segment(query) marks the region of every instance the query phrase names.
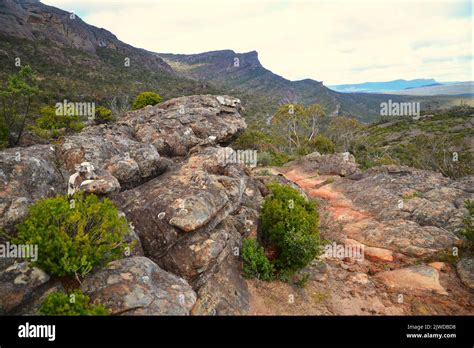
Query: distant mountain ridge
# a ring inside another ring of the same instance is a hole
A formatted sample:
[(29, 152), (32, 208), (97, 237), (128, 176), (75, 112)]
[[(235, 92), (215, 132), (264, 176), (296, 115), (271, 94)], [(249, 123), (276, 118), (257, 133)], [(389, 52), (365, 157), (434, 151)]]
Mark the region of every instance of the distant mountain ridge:
[[(380, 103), (387, 100), (387, 96), (382, 94), (360, 94), (340, 93), (324, 86), (322, 82), (311, 79), (305, 79), (297, 81), (291, 81), (268, 70), (260, 62), (256, 50), (245, 53), (237, 53), (231, 50), (221, 50), (194, 54), (182, 54), (156, 53), (181, 76), (193, 79), (203, 80), (225, 88), (232, 94), (250, 96), (250, 98), (264, 98), (272, 101), (273, 109), (268, 109), (265, 104), (259, 106), (265, 110), (267, 115), (275, 110), (275, 106), (284, 103), (321, 104), (328, 115), (339, 115), (354, 116), (364, 121), (371, 121), (380, 114)], [(393, 101), (406, 101), (408, 97), (394, 96)]]
[(149, 68), (172, 72), (171, 68), (161, 59), (157, 56), (150, 55), (147, 51), (136, 48), (121, 41), (112, 33), (104, 29), (87, 24), (74, 14), (43, 4), (36, 0), (2, 0), (0, 7), (0, 34), (34, 41), (50, 41), (62, 47), (70, 47), (96, 54), (100, 48), (108, 48), (116, 51), (128, 57), (135, 62), (145, 65)]
[(282, 100), (295, 101), (307, 88), (318, 89), (323, 89), (322, 83), (314, 80), (309, 79), (300, 81), (290, 81), (278, 75), (263, 67), (259, 60), (257, 51), (252, 51), (245, 53), (237, 53), (232, 50), (221, 50), (187, 55), (183, 54), (167, 54), (157, 53), (158, 56), (162, 58), (180, 74), (187, 77), (195, 79), (206, 80), (224, 85), (234, 89), (249, 90), (265, 93)]
[(391, 94), (405, 95), (416, 96), (474, 96), (474, 82), (468, 81), (469, 82), (447, 83), (440, 83), (431, 85), (409, 88), (403, 90), (397, 91), (390, 91)]
[(396, 91), (404, 89), (421, 87), (424, 86), (439, 84), (436, 80), (431, 78), (432, 79), (419, 79), (409, 80), (399, 79), (390, 81), (376, 82), (367, 82), (356, 84), (348, 84), (332, 85), (328, 87), (332, 89), (341, 92), (364, 93), (370, 93)]

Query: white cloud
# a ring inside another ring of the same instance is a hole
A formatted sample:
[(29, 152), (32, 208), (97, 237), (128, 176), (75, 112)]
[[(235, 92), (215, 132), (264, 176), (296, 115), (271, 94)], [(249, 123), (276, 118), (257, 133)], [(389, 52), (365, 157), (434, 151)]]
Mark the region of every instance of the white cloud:
[(108, 29), (124, 42), (156, 52), (187, 53), (198, 53), (212, 50), (231, 49), (237, 52), (256, 50), (263, 65), (274, 72), (290, 79), (314, 78), (328, 84), (380, 81), (402, 78), (435, 78), (441, 80), (473, 80), (472, 39), (472, 14), (466, 13), (466, 2), (446, 1), (392, 1), (308, 0), (304, 1), (252, 0), (102, 0), (99, 5), (95, 0), (43, 0), (44, 3), (78, 13), (88, 23)]

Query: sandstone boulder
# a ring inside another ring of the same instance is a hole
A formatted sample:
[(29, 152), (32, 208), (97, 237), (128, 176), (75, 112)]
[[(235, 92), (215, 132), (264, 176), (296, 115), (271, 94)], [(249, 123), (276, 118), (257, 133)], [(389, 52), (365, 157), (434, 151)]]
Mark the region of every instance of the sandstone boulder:
[(123, 188), (133, 187), (145, 181), (162, 173), (166, 168), (162, 162), (159, 154), (155, 147), (150, 144), (140, 142), (135, 140), (133, 131), (130, 127), (117, 124), (111, 125), (103, 125), (87, 127), (81, 133), (66, 137), (60, 147), (59, 152), (65, 167), (69, 172), (74, 172), (77, 165), (84, 162), (89, 162), (97, 169), (106, 171), (118, 180)]
[(198, 298), (192, 310), (192, 315), (247, 315), (250, 308), (250, 297), (248, 287), (246, 281), (242, 278), (239, 257), (232, 254), (226, 257), (224, 261), (219, 264), (215, 272), (197, 292)]
[(3, 315), (10, 313), (33, 298), (43, 285), (44, 286), (48, 282), (50, 278), (45, 272), (38, 268), (29, 266), (28, 262), (14, 262), (11, 258), (8, 266), (4, 263), (5, 268), (0, 271), (0, 314)]
[(285, 164), (285, 167), (297, 165), (300, 165), (304, 171), (322, 175), (330, 175), (349, 176), (360, 172), (358, 168), (353, 155), (349, 153), (321, 154), (317, 152), (314, 152), (294, 161)]
[(123, 192), (114, 199), (130, 221), (132, 221), (141, 240), (146, 255), (157, 261), (165, 255), (168, 249), (187, 233), (206, 233), (211, 231), (240, 206), (247, 182), (249, 178), (241, 166), (232, 164), (220, 164), (217, 157), (218, 149), (212, 147), (201, 150), (202, 152), (195, 154), (174, 169), (134, 189)]
[(26, 216), (28, 210), (28, 206), (38, 199), (49, 197), (65, 192), (66, 183), (62, 173), (56, 165), (55, 149), (49, 145), (36, 145), (26, 148), (11, 148), (0, 152), (0, 228), (8, 228), (13, 226)]
[(469, 288), (469, 289), (474, 290), (474, 258), (464, 258), (458, 262), (456, 267), (457, 271), (458, 274), (463, 284)]
[(212, 274), (216, 267), (229, 255), (233, 253), (238, 254), (240, 247), (240, 235), (230, 223), (222, 222), (211, 231), (187, 234), (177, 241), (159, 261), (160, 265), (165, 269), (184, 278), (196, 289), (203, 285)]
[(151, 260), (144, 257), (131, 257), (111, 262), (107, 267), (98, 271), (85, 279), (80, 288), (95, 301), (108, 307), (112, 313), (130, 315), (188, 315), (196, 300), (196, 294), (185, 280), (163, 270)]
[(165, 102), (139, 110), (127, 113), (119, 122), (132, 128), (136, 139), (141, 143), (152, 144), (161, 155), (170, 157), (179, 156), (185, 156), (192, 147), (199, 145), (227, 144), (246, 128), (246, 123), (239, 113), (241, 107), (238, 99), (227, 96), (196, 95), (187, 97), (175, 98)]
[(440, 294), (447, 295), (446, 291), (439, 282), (439, 272), (434, 268), (429, 266), (422, 265), (418, 266), (413, 266), (401, 269), (379, 273), (375, 278), (385, 284), (388, 288), (406, 293), (416, 292), (419, 293), (430, 291)]

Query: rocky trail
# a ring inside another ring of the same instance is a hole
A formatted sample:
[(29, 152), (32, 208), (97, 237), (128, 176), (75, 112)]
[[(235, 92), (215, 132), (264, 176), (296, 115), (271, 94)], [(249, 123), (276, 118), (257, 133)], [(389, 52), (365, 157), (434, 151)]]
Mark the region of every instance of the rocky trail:
[(312, 154), (281, 168), (272, 168), (272, 174), (283, 176), (300, 187), (309, 197), (317, 200), (321, 219), (320, 231), (322, 239), (331, 244), (363, 248), (363, 258), (335, 255), (323, 256), (304, 270), (309, 276), (307, 284), (301, 288), (280, 282), (267, 283), (256, 281), (249, 281), (252, 314), (363, 315), (451, 315), (474, 314), (474, 270), (472, 258), (455, 257), (445, 257), (462, 249), (462, 242), (456, 235), (461, 227), (463, 199), (473, 197), (472, 177), (455, 182), (435, 173), (404, 167), (388, 166), (378, 167), (363, 173), (359, 172), (352, 157), (343, 154), (327, 155)]

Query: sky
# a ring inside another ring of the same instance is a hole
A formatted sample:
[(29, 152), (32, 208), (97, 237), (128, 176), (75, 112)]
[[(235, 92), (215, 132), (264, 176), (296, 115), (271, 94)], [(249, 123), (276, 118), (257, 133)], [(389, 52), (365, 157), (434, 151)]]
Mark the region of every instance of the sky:
[(461, 81), (474, 80), (473, 37), (473, 0), (285, 0), (45, 0), (41, 2), (75, 13), (87, 23), (109, 30), (126, 43), (155, 52), (192, 54), (215, 50), (230, 49), (240, 53), (256, 50), (263, 66), (275, 73), (291, 80), (310, 78), (321, 81), (326, 85), (372, 81), (386, 81), (399, 79), (433, 78), (439, 81)]

